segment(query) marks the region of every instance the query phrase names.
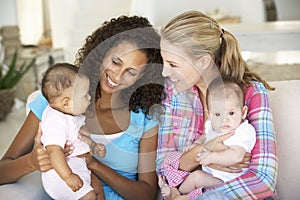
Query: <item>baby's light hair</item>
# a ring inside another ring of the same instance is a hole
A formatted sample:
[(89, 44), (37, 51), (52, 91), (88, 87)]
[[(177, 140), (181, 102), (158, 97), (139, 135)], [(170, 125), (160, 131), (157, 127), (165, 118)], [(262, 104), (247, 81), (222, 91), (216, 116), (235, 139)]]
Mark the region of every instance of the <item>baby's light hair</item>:
[(226, 76), (224, 77), (219, 77), (213, 80), (209, 85), (207, 89), (206, 96), (206, 102), (208, 106), (208, 110), (209, 108), (209, 100), (210, 98), (214, 98), (216, 93), (221, 94), (223, 93), (224, 98), (228, 98), (228, 95), (231, 95), (231, 96), (229, 97), (231, 98), (235, 97), (233, 96), (231, 94), (236, 94), (237, 99), (238, 98), (241, 108), (243, 107), (244, 103), (244, 96), (243, 91), (240, 85), (232, 77)]

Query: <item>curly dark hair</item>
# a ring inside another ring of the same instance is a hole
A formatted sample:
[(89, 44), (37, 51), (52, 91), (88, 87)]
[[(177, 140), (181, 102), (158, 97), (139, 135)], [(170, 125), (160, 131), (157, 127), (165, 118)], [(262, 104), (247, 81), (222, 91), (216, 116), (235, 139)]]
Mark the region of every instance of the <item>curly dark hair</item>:
[(115, 47), (122, 42), (127, 42), (135, 46), (138, 50), (143, 52), (147, 58), (147, 62), (143, 77), (138, 80), (135, 84), (128, 88), (121, 91), (121, 97), (125, 105), (129, 105), (129, 110), (131, 111), (138, 112), (140, 108), (148, 117), (151, 117), (151, 106), (158, 104), (160, 105), (165, 96), (163, 88), (164, 79), (162, 75), (162, 58), (160, 54), (160, 37), (159, 35), (146, 18), (138, 16), (121, 16), (105, 22), (99, 28), (86, 38), (86, 42), (77, 54), (75, 64), (80, 67), (80, 71), (88, 76), (91, 82), (90, 91), (91, 98), (96, 100), (90, 104), (89, 110), (93, 110), (95, 102), (101, 97), (99, 78), (103, 69), (101, 65), (106, 54), (111, 48)]

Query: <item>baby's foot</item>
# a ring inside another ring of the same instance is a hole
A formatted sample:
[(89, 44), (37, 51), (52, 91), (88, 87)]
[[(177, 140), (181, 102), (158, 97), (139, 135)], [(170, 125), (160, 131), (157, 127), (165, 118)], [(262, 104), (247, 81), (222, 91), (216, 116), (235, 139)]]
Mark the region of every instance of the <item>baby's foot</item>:
[(164, 176), (158, 176), (158, 184), (161, 190), (161, 192), (163, 199), (167, 200), (171, 193), (171, 189), (167, 183)]
[(161, 175), (159, 175), (158, 178), (158, 184), (161, 189), (165, 184), (167, 184), (165, 177)]
[(162, 197), (166, 200), (168, 200), (170, 196), (171, 192), (171, 188), (167, 185), (166, 185), (162, 187), (161, 190)]

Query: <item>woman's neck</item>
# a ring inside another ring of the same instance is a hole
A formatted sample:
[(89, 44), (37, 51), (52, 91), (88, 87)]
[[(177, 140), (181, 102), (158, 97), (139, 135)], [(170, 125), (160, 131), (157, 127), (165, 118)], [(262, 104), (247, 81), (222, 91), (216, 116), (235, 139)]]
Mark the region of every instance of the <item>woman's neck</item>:
[(204, 97), (206, 96), (206, 92), (209, 84), (216, 78), (221, 75), (218, 73), (220, 72), (216, 72), (210, 71), (209, 72), (204, 75), (206, 76), (201, 76), (206, 78), (201, 78), (199, 82), (197, 83), (196, 84), (196, 85), (200, 91), (204, 96)]
[(102, 110), (112, 110), (125, 109), (123, 108), (127, 107), (121, 100), (120, 94), (121, 94), (120, 92), (111, 94), (109, 94), (102, 92), (101, 94), (101, 98), (98, 99), (96, 103), (96, 105), (97, 109)]
[(203, 112), (204, 120), (206, 120), (208, 119), (208, 110), (206, 102), (206, 95), (208, 86), (213, 80), (219, 76), (219, 74), (215, 73), (211, 73), (210, 76), (205, 76), (205, 79), (201, 78), (199, 82), (196, 85), (198, 89), (198, 91), (199, 97), (202, 103), (204, 114)]

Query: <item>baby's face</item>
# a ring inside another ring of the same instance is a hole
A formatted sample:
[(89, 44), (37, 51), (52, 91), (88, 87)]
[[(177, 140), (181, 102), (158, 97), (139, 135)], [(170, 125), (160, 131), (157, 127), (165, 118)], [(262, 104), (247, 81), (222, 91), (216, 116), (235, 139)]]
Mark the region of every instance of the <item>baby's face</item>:
[(219, 132), (230, 132), (234, 130), (239, 126), (242, 121), (243, 117), (243, 113), (242, 108), (238, 100), (239, 99), (232, 96), (230, 97), (225, 99), (217, 98), (210, 102), (209, 110), (209, 114), (213, 129)]
[(79, 115), (85, 113), (85, 112), (87, 108), (90, 103), (90, 100), (91, 98), (89, 94), (89, 86), (90, 82), (88, 78), (84, 77), (80, 77), (78, 76), (75, 81), (74, 86), (73, 92), (71, 96), (72, 96), (71, 103), (72, 101), (71, 110), (72, 114), (75, 115)]

